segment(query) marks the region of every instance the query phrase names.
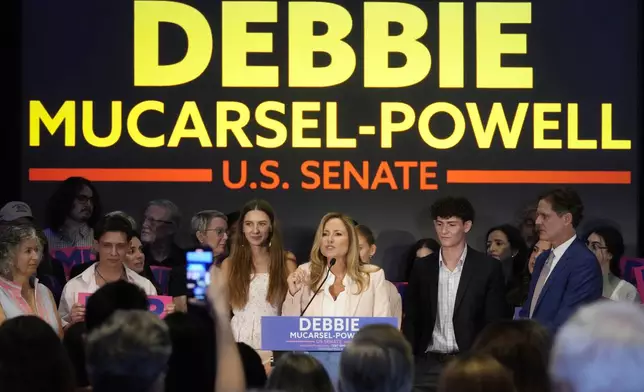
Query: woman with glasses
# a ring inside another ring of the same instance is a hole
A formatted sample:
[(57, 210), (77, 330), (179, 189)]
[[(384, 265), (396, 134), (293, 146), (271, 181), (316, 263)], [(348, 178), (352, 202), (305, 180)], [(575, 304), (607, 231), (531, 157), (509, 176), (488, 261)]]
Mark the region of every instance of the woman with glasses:
[(191, 225), (196, 241), (200, 246), (212, 249), (216, 266), (220, 264), (227, 252), (228, 234), (228, 224), (226, 215), (216, 210), (205, 210), (197, 213), (193, 217), (191, 221)]
[(624, 244), (622, 234), (616, 229), (609, 226), (604, 226), (593, 229), (586, 238), (587, 247), (594, 253), (601, 267), (603, 275), (603, 297), (616, 301), (626, 301), (640, 303), (641, 300), (636, 288), (631, 284), (619, 278), (620, 276), (619, 262), (624, 253)]

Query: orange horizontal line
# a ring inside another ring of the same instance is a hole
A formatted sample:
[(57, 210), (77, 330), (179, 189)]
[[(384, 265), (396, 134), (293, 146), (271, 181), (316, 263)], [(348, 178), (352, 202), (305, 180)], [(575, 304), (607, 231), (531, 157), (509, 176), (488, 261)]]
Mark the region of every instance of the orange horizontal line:
[(477, 184), (631, 184), (631, 171), (552, 171), (530, 170), (447, 170), (446, 175), (446, 182), (454, 184), (476, 183)]
[(98, 182), (212, 182), (212, 169), (153, 169), (129, 168), (125, 169), (105, 168), (29, 168), (29, 181), (63, 181), (70, 177), (83, 177), (91, 181)]

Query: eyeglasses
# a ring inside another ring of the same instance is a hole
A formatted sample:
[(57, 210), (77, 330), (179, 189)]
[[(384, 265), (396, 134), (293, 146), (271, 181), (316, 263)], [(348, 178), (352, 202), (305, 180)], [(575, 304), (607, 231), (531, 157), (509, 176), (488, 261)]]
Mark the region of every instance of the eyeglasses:
[(157, 226), (163, 224), (173, 224), (173, 222), (172, 221), (162, 220), (158, 220), (148, 216), (145, 216), (143, 220), (143, 222), (148, 222)]
[(88, 196), (80, 194), (76, 196), (76, 200), (79, 202), (84, 204), (90, 202), (94, 200), (94, 197), (92, 196)]
[(596, 252), (601, 250), (608, 249), (606, 246), (602, 246), (600, 243), (596, 242), (592, 242), (586, 241), (586, 245), (591, 251)]
[(223, 228), (219, 227), (217, 228), (204, 230), (204, 232), (213, 231), (218, 235), (216, 236), (223, 236), (224, 234), (228, 234), (228, 230), (227, 230)]

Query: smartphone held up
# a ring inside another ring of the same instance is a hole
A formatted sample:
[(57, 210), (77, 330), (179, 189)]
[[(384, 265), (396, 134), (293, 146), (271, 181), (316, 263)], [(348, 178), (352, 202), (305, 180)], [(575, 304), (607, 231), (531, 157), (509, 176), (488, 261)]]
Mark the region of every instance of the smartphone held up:
[(202, 302), (206, 300), (206, 295), (208, 286), (210, 283), (210, 268), (213, 263), (213, 252), (209, 249), (195, 249), (190, 251), (186, 252), (186, 274), (187, 292), (188, 298), (194, 301)]

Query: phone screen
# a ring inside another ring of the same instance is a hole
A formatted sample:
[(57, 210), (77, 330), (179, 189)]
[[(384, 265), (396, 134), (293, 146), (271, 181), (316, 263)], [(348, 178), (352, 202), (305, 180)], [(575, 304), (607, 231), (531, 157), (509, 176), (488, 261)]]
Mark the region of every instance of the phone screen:
[(188, 251), (186, 254), (187, 268), (186, 273), (188, 298), (192, 298), (196, 300), (205, 300), (206, 296), (207, 288), (210, 283), (210, 275), (209, 270), (213, 262), (213, 254), (211, 251), (201, 250), (197, 250), (193, 251)]

